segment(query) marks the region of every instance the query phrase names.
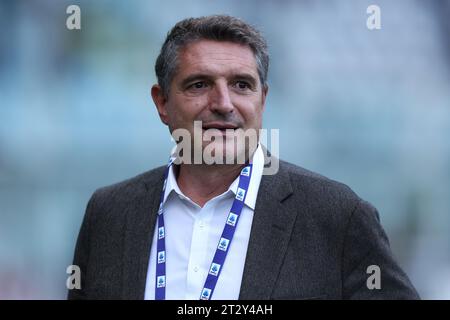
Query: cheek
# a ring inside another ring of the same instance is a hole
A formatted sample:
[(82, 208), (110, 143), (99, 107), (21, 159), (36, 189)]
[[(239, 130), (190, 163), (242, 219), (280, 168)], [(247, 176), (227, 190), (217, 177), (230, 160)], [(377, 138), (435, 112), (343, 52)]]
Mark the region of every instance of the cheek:
[(198, 112), (200, 105), (198, 101), (194, 101), (191, 99), (177, 99), (172, 105), (172, 106), (169, 110), (170, 113), (169, 116), (172, 121), (176, 126), (181, 127), (186, 127), (186, 124), (192, 123), (196, 116)]
[(210, 114), (211, 112), (209, 108), (208, 107), (208, 103), (206, 99), (196, 99), (195, 101), (191, 101), (187, 106), (186, 104), (187, 109), (185, 114), (188, 119), (189, 122), (198, 121), (210, 118)]
[(252, 126), (260, 124), (262, 117), (262, 107), (261, 102), (257, 101), (254, 101), (250, 103), (243, 104), (240, 110), (243, 117), (247, 124), (252, 124)]

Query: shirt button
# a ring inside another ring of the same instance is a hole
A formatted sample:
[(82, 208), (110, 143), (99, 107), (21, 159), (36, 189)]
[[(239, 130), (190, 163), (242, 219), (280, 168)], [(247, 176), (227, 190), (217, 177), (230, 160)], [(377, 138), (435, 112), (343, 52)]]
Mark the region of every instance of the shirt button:
[(194, 271), (197, 272), (198, 272), (199, 268), (196, 266), (195, 268), (194, 266)]

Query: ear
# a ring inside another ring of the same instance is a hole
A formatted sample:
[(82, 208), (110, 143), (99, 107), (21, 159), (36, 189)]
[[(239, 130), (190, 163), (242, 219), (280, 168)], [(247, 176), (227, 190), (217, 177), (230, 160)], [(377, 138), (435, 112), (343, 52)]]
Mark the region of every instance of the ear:
[(166, 96), (165, 98), (162, 88), (158, 85), (156, 84), (152, 86), (151, 91), (151, 95), (161, 120), (164, 124), (168, 125), (168, 116), (167, 105), (167, 101)]
[(265, 85), (262, 89), (262, 111), (266, 110), (265, 109), (265, 105), (266, 99), (268, 93), (268, 89), (269, 89), (268, 85)]

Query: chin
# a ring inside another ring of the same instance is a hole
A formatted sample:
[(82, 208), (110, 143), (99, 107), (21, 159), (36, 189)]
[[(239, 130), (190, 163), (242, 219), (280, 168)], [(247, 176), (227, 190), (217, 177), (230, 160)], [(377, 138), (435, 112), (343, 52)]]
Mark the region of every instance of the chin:
[(231, 143), (230, 142), (228, 146), (225, 142), (219, 141), (214, 141), (203, 145), (203, 159), (205, 163), (210, 164), (244, 164), (249, 157), (248, 154), (248, 148), (244, 145), (239, 145)]

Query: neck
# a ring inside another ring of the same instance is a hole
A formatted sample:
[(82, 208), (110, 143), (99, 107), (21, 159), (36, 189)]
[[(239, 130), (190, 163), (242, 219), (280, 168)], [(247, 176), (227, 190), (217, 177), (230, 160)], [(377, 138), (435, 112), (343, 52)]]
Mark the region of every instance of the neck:
[(200, 206), (203, 207), (206, 202), (216, 196), (221, 194), (226, 191), (239, 174), (242, 169), (245, 165), (241, 164), (230, 165), (220, 164), (209, 165), (203, 164), (180, 164), (177, 180), (180, 190), (192, 200)]

